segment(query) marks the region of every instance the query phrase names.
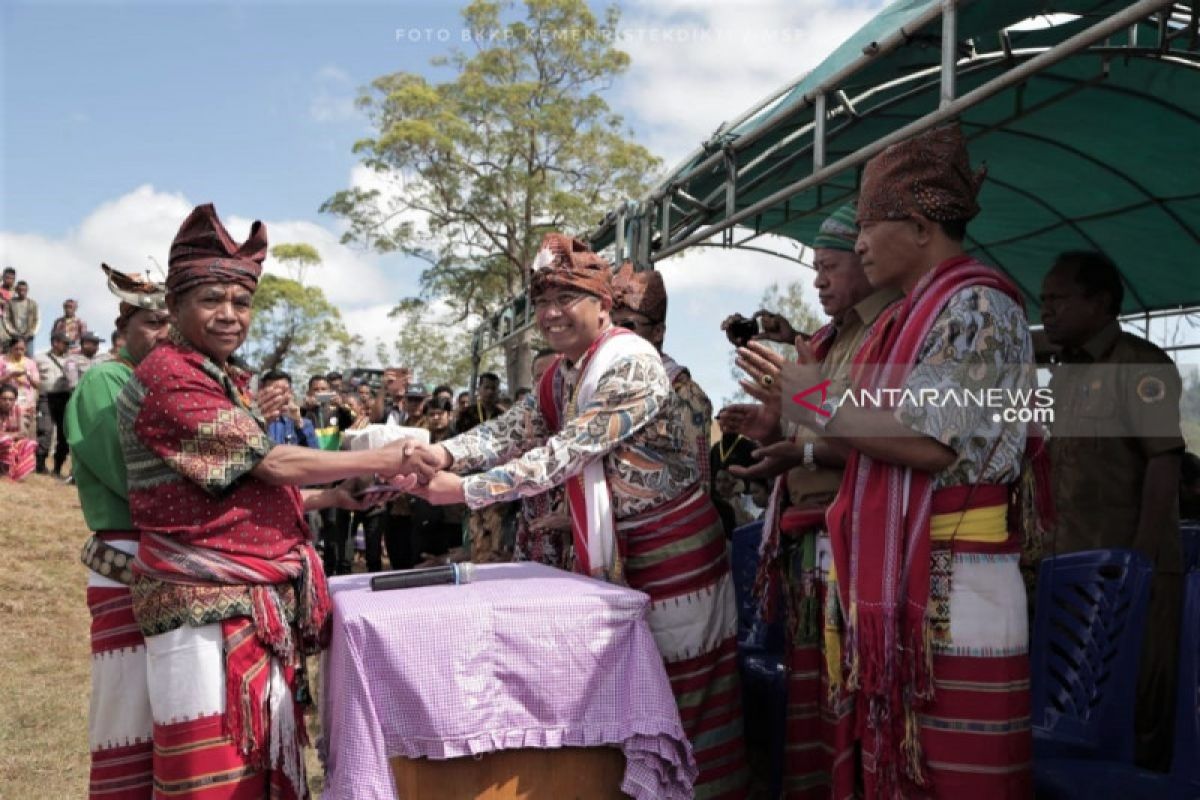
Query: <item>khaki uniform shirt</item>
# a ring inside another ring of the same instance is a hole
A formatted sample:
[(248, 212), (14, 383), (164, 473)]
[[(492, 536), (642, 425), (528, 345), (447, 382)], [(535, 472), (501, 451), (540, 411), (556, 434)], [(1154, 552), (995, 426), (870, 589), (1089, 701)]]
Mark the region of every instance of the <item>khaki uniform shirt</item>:
[[(850, 309), (837, 329), (834, 341), (821, 365), (822, 374), (831, 381), (828, 391), (829, 397), (839, 397), (849, 386), (851, 365), (871, 326), (887, 307), (904, 296), (894, 289), (883, 289), (873, 293)], [(819, 467), (814, 470), (801, 467), (790, 470), (787, 479), (789, 498), (793, 506), (827, 505), (836, 496), (842, 477), (842, 468)], [(821, 436), (803, 427), (796, 433), (796, 443), (818, 442)]]
[[(1140, 519), (1143, 484), (1148, 461), (1158, 455), (1184, 449), (1179, 420), (1181, 381), (1178, 371), (1167, 354), (1143, 338), (1124, 332), (1114, 320), (1077, 351), (1065, 351), (1049, 385), (1054, 395), (1054, 421), (1049, 442), (1058, 523), (1055, 532), (1046, 539), (1046, 553), (1065, 553), (1089, 549), (1132, 548)], [(1178, 570), (1181, 560), (1176, 509), (1174, 523), (1166, 524), (1158, 541), (1138, 544), (1161, 570)]]

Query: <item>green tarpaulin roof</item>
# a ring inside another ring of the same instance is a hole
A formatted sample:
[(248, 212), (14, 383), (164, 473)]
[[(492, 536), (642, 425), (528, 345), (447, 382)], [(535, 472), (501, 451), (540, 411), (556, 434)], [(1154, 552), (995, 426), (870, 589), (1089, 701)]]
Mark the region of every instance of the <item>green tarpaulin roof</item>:
[[(1115, 259), (1127, 281), (1126, 313), (1200, 306), (1200, 54), (1196, 44), (1194, 7), (1176, 3), (1177, 23), (1160, 27), (1158, 17), (1138, 26), (1132, 49), (1128, 29), (965, 110), (960, 117), (975, 164), (986, 162), (989, 175), (979, 200), (984, 212), (968, 227), (968, 247), (981, 258), (1004, 269), (1024, 288), (1035, 316), (1040, 279), (1057, 253), (1074, 249), (1102, 249)], [(721, 163), (698, 169), (711, 152), (727, 146), (739, 166), (734, 211), (747, 208), (813, 173), (813, 92), (864, 54), (864, 49), (904, 28), (907, 42), (838, 84), (854, 109), (851, 115), (831, 97), (824, 164), (830, 164), (938, 109), (941, 20), (913, 26), (939, 5), (938, 0), (904, 0), (891, 4), (776, 102), (729, 130), (662, 182), (705, 201), (710, 209), (692, 220), (712, 224), (730, 216), (724, 199), (727, 171)], [(977, 0), (959, 3), (957, 97), (1131, 4), (1074, 0), (1052, 3), (1029, 0)], [(825, 213), (855, 195), (860, 167), (844, 172), (742, 221), (745, 228), (810, 243)], [(1079, 14), (1079, 20), (1040, 30), (1010, 33), (1006, 57), (1000, 32), (1024, 19), (1046, 12)], [(677, 201), (672, 208), (672, 243), (680, 241), (683, 213), (695, 208)], [(592, 243), (601, 248), (613, 241), (612, 225), (602, 228)], [(649, 206), (657, 230), (662, 211)], [(1179, 34), (1162, 46), (1162, 31)]]

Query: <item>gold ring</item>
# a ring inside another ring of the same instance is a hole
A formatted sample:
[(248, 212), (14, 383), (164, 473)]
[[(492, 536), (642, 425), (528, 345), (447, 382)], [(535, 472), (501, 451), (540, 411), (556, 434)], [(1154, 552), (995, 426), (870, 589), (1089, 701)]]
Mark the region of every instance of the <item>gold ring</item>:
[(775, 381), (774, 375), (769, 374), (765, 374), (760, 377), (759, 381), (762, 386), (766, 388), (772, 387)]

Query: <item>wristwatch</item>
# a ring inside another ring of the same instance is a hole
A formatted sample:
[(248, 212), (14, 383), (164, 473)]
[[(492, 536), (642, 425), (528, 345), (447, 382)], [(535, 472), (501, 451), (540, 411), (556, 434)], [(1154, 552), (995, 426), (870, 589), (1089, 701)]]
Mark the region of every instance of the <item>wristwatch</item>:
[(818, 407), (819, 411), (814, 413), (814, 426), (819, 432), (824, 432), (832, 420), (839, 407), (838, 401), (832, 397), (822, 402)]
[(810, 441), (806, 441), (803, 446), (803, 460), (802, 464), (804, 468), (810, 471), (815, 471), (818, 466), (815, 459), (815, 449), (814, 442)]

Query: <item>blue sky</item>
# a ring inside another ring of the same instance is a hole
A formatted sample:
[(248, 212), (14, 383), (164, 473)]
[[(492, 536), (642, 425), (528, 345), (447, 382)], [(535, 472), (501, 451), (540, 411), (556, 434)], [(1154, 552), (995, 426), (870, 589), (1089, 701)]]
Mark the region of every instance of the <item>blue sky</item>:
[(444, 29), (457, 23), (453, 4), (272, 4), (18, 3), (4, 5), (4, 191), (0, 227), (58, 234), (115, 193), (147, 181), (198, 197), (227, 198), (265, 218), (314, 215), (321, 200), (343, 185), (355, 160), (349, 145), (365, 132), (362, 119), (350, 113), (355, 90), (375, 76), (398, 70), (423, 71), (439, 46), (436, 42), (395, 42), (395, 30), (415, 22)]
[[(316, 211), (326, 197), (363, 177), (350, 148), (370, 130), (352, 103), (359, 89), (378, 76), (401, 70), (434, 74), (428, 60), (461, 38), (459, 7), (455, 2), (337, 3), (328, 2), (38, 3), (9, 0), (0, 7), (0, 51), (3, 55), (0, 157), (0, 260), (16, 267), (43, 308), (43, 330), (34, 348), (43, 349), (49, 324), (67, 295), (80, 299), (82, 317), (106, 335), (113, 308), (97, 267), (101, 259), (128, 270), (145, 270), (153, 259), (165, 265), (170, 238), (191, 206), (212, 200), (237, 238), (256, 217), (267, 222), (272, 241), (307, 241), (317, 246), (326, 262), (316, 279), (343, 311), (351, 331), (388, 341), (395, 326), (386, 313), (396, 301), (414, 293), (420, 265), (337, 245), (340, 221)], [(642, 143), (673, 166), (719, 125), (814, 65), (872, 14), (880, 0), (633, 1), (622, 3), (622, 26), (631, 30), (717, 30), (741, 43), (726, 47), (636, 38), (625, 45), (633, 66), (606, 97)], [(666, 349), (694, 372), (716, 402), (733, 393), (726, 345), (716, 326), (725, 313), (754, 311), (764, 289), (779, 280), (810, 280), (806, 270), (766, 256), (701, 248), (661, 265), (672, 300)]]

